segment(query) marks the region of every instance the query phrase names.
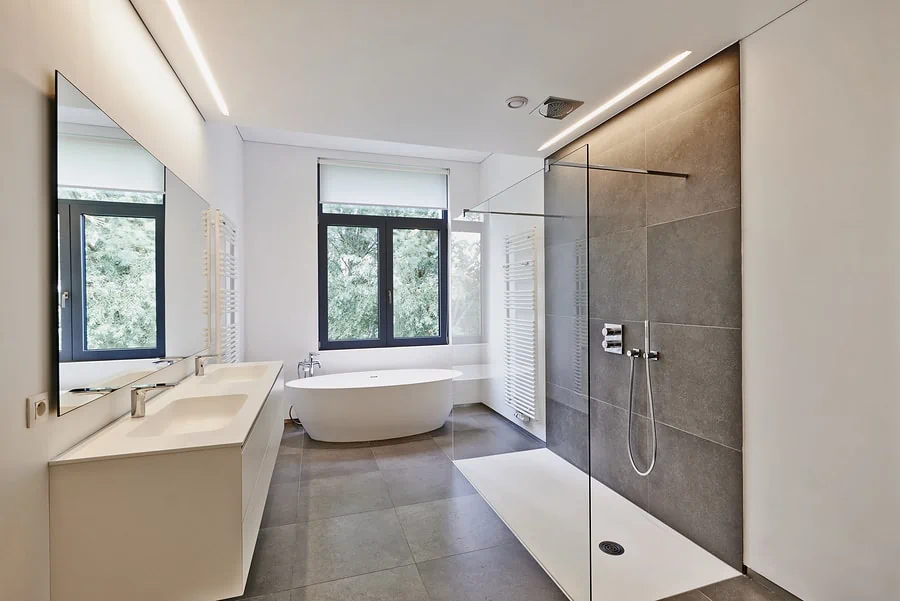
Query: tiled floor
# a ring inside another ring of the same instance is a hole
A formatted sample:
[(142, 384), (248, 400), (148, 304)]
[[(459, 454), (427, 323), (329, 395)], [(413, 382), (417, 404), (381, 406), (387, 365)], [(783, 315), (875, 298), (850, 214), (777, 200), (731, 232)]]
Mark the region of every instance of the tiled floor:
[(286, 425), (244, 598), (265, 601), (565, 601), (563, 594), (453, 465), (451, 459), (535, 449), (543, 445), (482, 405), (457, 407), (441, 430), (405, 439), (367, 443), (332, 444), (313, 441), (301, 429)]
[(734, 578), (668, 598), (662, 601), (791, 601), (788, 597), (767, 588), (756, 580), (752, 580), (744, 576)]

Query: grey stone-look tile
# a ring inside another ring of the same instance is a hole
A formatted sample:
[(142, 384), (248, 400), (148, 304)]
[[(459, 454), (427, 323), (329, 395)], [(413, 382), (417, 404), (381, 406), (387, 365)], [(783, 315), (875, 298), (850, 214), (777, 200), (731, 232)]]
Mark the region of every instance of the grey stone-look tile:
[(550, 246), (545, 248), (545, 297), (546, 313), (553, 315), (573, 317), (576, 315), (576, 287), (578, 276), (576, 272), (577, 247), (576, 242)]
[(701, 592), (712, 601), (780, 601), (784, 598), (777, 593), (770, 591), (757, 582), (744, 576), (734, 578), (701, 588)]
[(637, 109), (641, 114), (641, 119), (648, 130), (719, 94), (740, 84), (740, 62), (739, 45), (735, 44), (678, 78), (644, 100), (627, 112)]
[(590, 315), (622, 320), (641, 321), (647, 319), (647, 228), (639, 228), (634, 230), (611, 233), (591, 238), (589, 247)]
[(298, 492), (298, 482), (288, 482), (286, 483), (270, 485), (263, 514), (261, 527), (265, 528), (292, 524), (297, 521)]
[(535, 449), (544, 446), (541, 441), (518, 430), (517, 426), (511, 424), (507, 427), (483, 428), (459, 431), (444, 435), (433, 437), (435, 441), (449, 459), (463, 459), (508, 453)]
[(665, 598), (659, 601), (710, 601), (707, 597), (698, 590), (694, 590), (683, 593)]
[(688, 173), (688, 179), (661, 177), (647, 178), (647, 221), (650, 225), (740, 206), (741, 197), (740, 142), (740, 95), (738, 87), (733, 87), (647, 132), (647, 149), (648, 165), (655, 169)]
[(516, 540), (512, 533), (478, 494), (473, 494), (425, 503), (400, 507), (396, 509), (405, 535), (417, 563), (457, 554), (505, 544)]
[[(588, 188), (587, 169), (561, 166), (552, 166), (544, 175), (544, 213), (562, 217), (544, 220), (544, 234), (545, 244), (549, 246), (559, 244), (569, 243), (587, 238), (587, 200)], [(587, 151), (586, 146), (568, 154), (562, 160), (583, 165), (587, 164)]]
[(302, 522), (353, 514), (393, 507), (386, 484), (380, 472), (368, 472), (359, 474), (316, 479), (302, 482), (299, 488), (297, 513), (297, 521)]
[(290, 601), (429, 601), (426, 591), (415, 566), (411, 565), (392, 569), (305, 587), (293, 591)]
[[(591, 237), (614, 232), (631, 230), (646, 226), (647, 175), (591, 169), (589, 173), (589, 233)], [(642, 133), (605, 152), (599, 153), (591, 152), (591, 164), (596, 165), (633, 168), (646, 168), (645, 140)]]
[(235, 599), (241, 599), (245, 601), (291, 601), (291, 590), (286, 590), (280, 592), (257, 596), (251, 598), (241, 597)]
[(472, 404), (460, 405), (455, 405), (451, 411), (451, 415), (462, 416), (467, 416), (485, 413), (490, 413), (491, 409), (482, 403), (470, 403)]
[(649, 512), (735, 568), (740, 569), (742, 562), (742, 521), (743, 501), (742, 457), (740, 452), (680, 431), (663, 424), (658, 424), (659, 448), (656, 468), (650, 475)]
[(396, 507), (473, 494), (476, 492), (463, 475), (450, 461), (444, 463), (397, 470), (384, 470), (382, 475), (387, 485), (391, 500)]
[(660, 353), (661, 360), (651, 363), (651, 369), (656, 415), (661, 422), (739, 450), (742, 442), (742, 389), (741, 330), (733, 329), (673, 325), (652, 323), (651, 328), (651, 346)]
[(308, 437), (303, 428), (292, 423), (284, 424), (284, 429), (279, 450), (279, 454), (301, 454), (305, 445), (305, 441)]
[(648, 286), (650, 319), (657, 322), (717, 326), (737, 328), (741, 326), (741, 222), (740, 209), (733, 209), (654, 226), (648, 228)]
[(394, 509), (382, 510), (321, 520), (296, 525), (296, 542), (293, 572), (293, 584), (294, 588), (340, 579), (411, 564), (413, 559)]
[(587, 402), (587, 392), (580, 393), (558, 386), (548, 381), (546, 389), (546, 397), (577, 411), (584, 414), (588, 413)]
[(292, 483), (297, 483), (300, 478), (301, 471), (302, 453), (279, 453), (274, 468), (270, 485)]
[[(586, 144), (589, 148), (590, 161), (593, 165), (598, 163), (597, 157), (610, 150), (634, 139), (642, 135), (645, 129), (644, 118), (640, 111), (634, 106), (608, 120), (552, 155), (552, 159), (556, 160), (565, 153)], [(584, 162), (584, 152), (572, 154)]]
[(318, 441), (309, 436), (309, 434), (305, 434), (303, 437), (303, 445), (305, 449), (340, 449), (363, 448), (371, 446), (370, 441), (346, 442), (336, 442)]
[(292, 571), (294, 560), (296, 533), (296, 525), (286, 525), (272, 528), (262, 528), (259, 532), (244, 594), (244, 598), (250, 598), (270, 593), (287, 590), (292, 587)]
[(422, 563), (417, 566), (431, 601), (566, 601), (567, 597), (563, 594), (544, 571), (517, 541), (511, 544)]
[[(625, 409), (629, 407), (631, 358), (626, 355), (628, 349), (645, 347), (645, 322), (625, 321), (602, 318), (598, 319), (591, 318), (590, 323), (591, 364), (590, 375), (590, 396)], [(645, 366), (645, 359), (639, 358), (634, 361), (633, 410), (642, 415), (647, 415), (647, 396)], [(623, 329), (623, 354), (607, 353), (601, 345), (603, 339), (602, 330), (606, 323), (621, 325)]]
[[(649, 486), (647, 479), (638, 475), (631, 466), (628, 453), (628, 411), (600, 401), (591, 400), (591, 471), (594, 478), (628, 499), (645, 510), (648, 506)], [(636, 463), (640, 469), (645, 470), (649, 464), (649, 419), (635, 414), (633, 418), (632, 443)]]
[(545, 333), (547, 381), (571, 390), (576, 389), (575, 372), (573, 366), (575, 351), (574, 347), (576, 320), (572, 317), (564, 317), (552, 315), (545, 315)]
[(373, 452), (378, 466), (381, 470), (409, 468), (448, 463), (448, 458), (430, 436), (425, 439), (373, 447)]
[(306, 449), (303, 455), (301, 477), (303, 481), (320, 478), (348, 475), (379, 471), (371, 448), (330, 448), (328, 449)]
[(547, 448), (573, 465), (586, 472), (588, 468), (589, 441), (588, 436), (588, 415), (548, 398), (546, 403), (547, 435)]

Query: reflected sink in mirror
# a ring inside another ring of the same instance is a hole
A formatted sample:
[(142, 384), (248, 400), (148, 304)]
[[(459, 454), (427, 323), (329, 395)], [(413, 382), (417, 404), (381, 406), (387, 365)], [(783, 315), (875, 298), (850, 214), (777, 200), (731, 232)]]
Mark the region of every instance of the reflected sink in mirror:
[(174, 400), (158, 412), (142, 418), (144, 422), (127, 435), (137, 437), (169, 436), (217, 430), (227, 427), (243, 406), (247, 399), (247, 394), (191, 397)]
[(261, 378), (266, 374), (267, 367), (263, 365), (257, 365), (255, 366), (221, 367), (213, 371), (209, 371), (206, 375), (201, 377), (205, 384), (237, 383), (253, 381)]

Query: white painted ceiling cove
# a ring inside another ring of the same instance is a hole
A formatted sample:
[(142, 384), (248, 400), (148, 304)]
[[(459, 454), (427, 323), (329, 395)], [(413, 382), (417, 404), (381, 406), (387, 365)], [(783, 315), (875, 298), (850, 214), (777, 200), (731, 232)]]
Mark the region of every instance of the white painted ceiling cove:
[[(800, 0), (637, 0), (328, 0), (180, 0), (228, 105), (230, 117), (221, 116), (163, 0), (131, 0), (207, 120), (225, 120), (254, 132), (257, 139), (270, 135), (288, 144), (296, 133), (474, 151), (470, 161), (491, 152), (543, 156), (556, 148), (538, 153), (542, 143), (679, 52), (691, 49), (692, 55), (646, 89), (609, 111), (608, 117), (795, 6)], [(529, 112), (551, 94), (586, 102), (563, 122), (545, 119)], [(530, 98), (527, 108), (508, 110), (504, 100), (515, 94)]]

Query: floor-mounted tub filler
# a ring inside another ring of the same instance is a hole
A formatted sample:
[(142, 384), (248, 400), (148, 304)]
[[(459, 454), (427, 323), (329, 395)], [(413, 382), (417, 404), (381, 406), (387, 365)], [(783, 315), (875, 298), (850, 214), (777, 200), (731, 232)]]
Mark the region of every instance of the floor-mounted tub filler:
[(330, 442), (348, 442), (381, 440), (415, 435), (441, 428), (452, 410), (452, 380), (462, 375), (460, 371), (440, 369), (403, 369), (331, 374), (290, 381), (286, 386), (294, 390), (292, 402), (298, 417), (310, 437), (316, 440)]

